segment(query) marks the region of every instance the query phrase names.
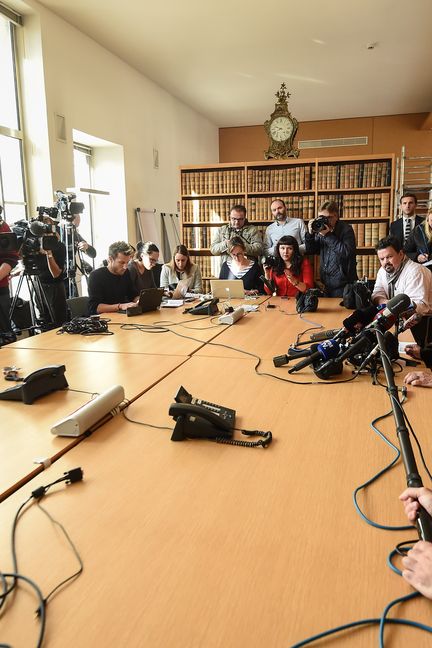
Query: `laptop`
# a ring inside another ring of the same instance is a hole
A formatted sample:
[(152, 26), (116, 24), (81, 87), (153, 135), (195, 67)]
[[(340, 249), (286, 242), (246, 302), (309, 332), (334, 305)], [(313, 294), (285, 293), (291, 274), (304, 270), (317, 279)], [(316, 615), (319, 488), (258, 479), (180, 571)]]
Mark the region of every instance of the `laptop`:
[(137, 305), (126, 310), (127, 316), (132, 316), (141, 314), (147, 312), (156, 310), (160, 307), (164, 293), (164, 288), (148, 288), (141, 291)]
[(225, 299), (231, 299), (236, 298), (243, 299), (245, 296), (243, 280), (239, 279), (235, 280), (210, 280), (211, 292), (214, 298)]

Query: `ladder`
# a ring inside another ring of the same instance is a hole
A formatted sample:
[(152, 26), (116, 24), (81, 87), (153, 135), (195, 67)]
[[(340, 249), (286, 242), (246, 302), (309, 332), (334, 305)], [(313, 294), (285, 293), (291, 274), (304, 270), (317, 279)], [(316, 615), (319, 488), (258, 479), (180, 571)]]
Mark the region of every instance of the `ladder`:
[(425, 216), (430, 206), (432, 208), (432, 156), (416, 156), (410, 157), (406, 156), (405, 146), (402, 146), (401, 153), (401, 157), (397, 159), (396, 170), (394, 212), (394, 220), (398, 215), (398, 209), (401, 196), (405, 193), (414, 193), (417, 197), (417, 205), (416, 214)]

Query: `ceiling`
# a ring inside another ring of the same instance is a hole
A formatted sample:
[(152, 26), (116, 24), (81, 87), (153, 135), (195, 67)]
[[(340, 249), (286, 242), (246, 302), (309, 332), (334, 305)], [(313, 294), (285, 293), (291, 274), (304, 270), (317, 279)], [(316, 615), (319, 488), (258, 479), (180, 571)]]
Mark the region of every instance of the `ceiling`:
[(432, 111), (432, 35), (432, 0), (267, 0), (261, 3), (254, 0), (120, 0), (38, 0), (44, 5), (220, 127), (261, 124), (273, 110), (276, 92), (284, 80), (291, 94), (290, 109), (299, 121)]

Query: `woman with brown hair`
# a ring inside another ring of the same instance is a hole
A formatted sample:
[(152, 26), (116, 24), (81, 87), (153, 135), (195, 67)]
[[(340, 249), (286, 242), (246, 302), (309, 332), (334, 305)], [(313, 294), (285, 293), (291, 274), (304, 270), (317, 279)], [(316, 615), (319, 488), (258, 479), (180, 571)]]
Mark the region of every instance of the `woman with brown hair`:
[(174, 289), (180, 281), (186, 286), (188, 292), (194, 292), (198, 293), (202, 292), (202, 281), (201, 272), (199, 266), (191, 261), (189, 252), (185, 246), (181, 244), (176, 247), (171, 261), (162, 267), (160, 282), (160, 286), (164, 288)]

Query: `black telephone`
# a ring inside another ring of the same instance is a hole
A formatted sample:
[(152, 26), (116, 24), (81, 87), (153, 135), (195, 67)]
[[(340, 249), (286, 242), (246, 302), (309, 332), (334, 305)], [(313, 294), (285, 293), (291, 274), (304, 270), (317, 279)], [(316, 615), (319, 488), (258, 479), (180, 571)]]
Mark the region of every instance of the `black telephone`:
[(214, 315), (219, 312), (217, 306), (219, 299), (217, 298), (211, 298), (213, 299), (208, 299), (200, 303), (194, 307), (185, 310), (186, 313), (194, 315)]
[(64, 389), (68, 387), (68, 383), (65, 377), (65, 365), (54, 365), (41, 368), (26, 376), (20, 384), (0, 392), (0, 400), (15, 400), (24, 402), (26, 404), (32, 404), (38, 398), (53, 391)]
[(205, 438), (209, 439), (226, 438), (232, 438), (235, 423), (236, 411), (231, 409), (193, 397), (182, 385), (175, 396), (175, 403), (172, 403), (169, 409), (169, 414), (177, 421), (172, 435), (171, 440), (178, 441), (188, 438)]

